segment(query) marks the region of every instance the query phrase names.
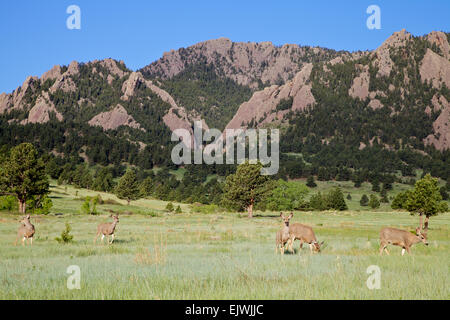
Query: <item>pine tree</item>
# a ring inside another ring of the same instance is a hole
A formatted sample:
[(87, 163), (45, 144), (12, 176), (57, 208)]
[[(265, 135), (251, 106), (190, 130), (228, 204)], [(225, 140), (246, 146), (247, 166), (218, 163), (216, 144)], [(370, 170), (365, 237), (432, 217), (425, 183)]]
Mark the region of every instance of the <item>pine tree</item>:
[(442, 201), (442, 197), (439, 191), (438, 180), (427, 173), (423, 178), (417, 181), (413, 190), (408, 194), (408, 198), (405, 206), (408, 211), (412, 213), (418, 213), (420, 217), (420, 227), (422, 230), (422, 218), (425, 214), (425, 224), (424, 229), (426, 234), (428, 230), (428, 222), (430, 217), (436, 215), (441, 212), (448, 210), (446, 201)]
[(139, 189), (139, 185), (134, 170), (127, 170), (127, 172), (121, 177), (117, 186), (115, 189), (115, 193), (119, 199), (123, 199), (127, 200), (128, 206), (132, 200), (137, 200), (140, 196)]
[(258, 162), (257, 164), (251, 164), (247, 161), (239, 165), (235, 173), (228, 176), (225, 181), (223, 199), (223, 204), (227, 207), (239, 210), (247, 209), (249, 218), (253, 218), (253, 209), (256, 203), (265, 198), (268, 197), (275, 186), (268, 176), (264, 175), (261, 175), (262, 164)]
[(373, 194), (372, 195), (371, 193), (370, 198), (368, 205), (373, 209), (376, 209), (380, 207), (380, 201), (379, 201), (377, 196)]
[(311, 176), (308, 176), (306, 186), (311, 187), (309, 188), (313, 188), (317, 186), (317, 185), (314, 180), (314, 176), (313, 175), (309, 175)]
[(333, 209), (342, 211), (348, 209), (347, 205), (345, 201), (344, 196), (341, 189), (337, 187), (330, 190), (327, 196), (328, 207)]
[(7, 160), (3, 162), (2, 167), (0, 170), (0, 193), (14, 195), (17, 197), (19, 204), (19, 210), (23, 215), (26, 211), (26, 201), (34, 196), (41, 196), (49, 193), (49, 184), (45, 166), (42, 160), (38, 158), (37, 152), (34, 146), (29, 143), (23, 143), (11, 149), (11, 153)]
[(360, 200), (360, 205), (363, 206), (367, 206), (369, 202), (369, 199), (366, 194), (363, 194)]
[(174, 207), (172, 203), (173, 202), (169, 202), (169, 204), (168, 202), (165, 209), (170, 212), (174, 211)]

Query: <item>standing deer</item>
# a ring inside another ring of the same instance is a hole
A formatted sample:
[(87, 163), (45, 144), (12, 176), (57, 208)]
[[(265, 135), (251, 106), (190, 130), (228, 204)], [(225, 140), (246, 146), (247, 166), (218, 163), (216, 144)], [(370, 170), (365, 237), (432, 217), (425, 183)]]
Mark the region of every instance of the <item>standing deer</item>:
[(15, 244), (16, 246), (18, 241), (22, 236), (22, 245), (25, 245), (25, 240), (26, 240), (30, 239), (30, 243), (32, 246), (33, 238), (33, 237), (35, 233), (35, 228), (33, 224), (31, 224), (30, 220), (30, 216), (29, 214), (21, 220), (20, 221), (21, 224), (18, 230), (17, 238)]
[(426, 235), (421, 232), (420, 228), (416, 228), (416, 233), (415, 235), (408, 231), (389, 227), (381, 228), (380, 235), (380, 249), (379, 254), (382, 255), (384, 249), (389, 256), (389, 252), (387, 249), (387, 245), (390, 244), (402, 247), (402, 251), (401, 255), (403, 256), (406, 250), (410, 255), (410, 247), (414, 244), (421, 242), (428, 246)]
[(310, 251), (320, 252), (320, 248), (323, 243), (323, 241), (319, 244), (313, 231), (311, 227), (303, 224), (297, 223), (293, 223), (289, 228), (289, 246), (291, 251), (293, 251), (293, 244), (296, 239), (300, 240), (300, 249), (302, 249), (303, 243), (308, 243), (310, 247)]
[(285, 244), (288, 242), (289, 238), (289, 222), (292, 217), (293, 217), (293, 213), (292, 213), (288, 216), (284, 216), (282, 212), (281, 211), (280, 216), (284, 222), (284, 226), (277, 232), (276, 237), (276, 248), (275, 252), (278, 253), (278, 249), (280, 250), (281, 254), (284, 254), (285, 248)]
[(114, 216), (111, 215), (114, 221), (111, 223), (107, 223), (99, 224), (97, 228), (97, 232), (96, 236), (94, 240), (94, 244), (95, 244), (97, 239), (100, 234), (102, 234), (101, 241), (103, 244), (103, 240), (105, 236), (111, 236), (111, 241), (107, 243), (112, 244), (114, 240), (114, 234), (116, 226), (119, 221), (118, 215), (114, 215)]

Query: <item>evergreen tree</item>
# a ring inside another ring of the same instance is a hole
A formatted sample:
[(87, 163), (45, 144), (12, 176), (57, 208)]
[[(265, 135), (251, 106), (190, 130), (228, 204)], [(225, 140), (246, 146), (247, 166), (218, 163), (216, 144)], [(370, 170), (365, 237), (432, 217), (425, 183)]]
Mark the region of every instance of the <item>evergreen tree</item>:
[(140, 198), (139, 189), (139, 185), (134, 170), (128, 170), (120, 179), (116, 188), (115, 189), (115, 193), (119, 199), (123, 199), (127, 200), (128, 206), (132, 200), (136, 200)]
[(168, 202), (165, 209), (170, 212), (174, 211), (174, 207), (172, 203), (173, 202), (169, 202), (169, 204)]
[(406, 209), (406, 203), (408, 199), (410, 191), (412, 190), (406, 190), (408, 191), (401, 192), (396, 195), (393, 200), (391, 206), (392, 209)]
[(239, 210), (247, 209), (249, 218), (253, 218), (253, 209), (256, 203), (265, 198), (269, 195), (274, 187), (274, 184), (267, 175), (261, 175), (262, 164), (259, 162), (256, 164), (251, 164), (247, 161), (238, 166), (236, 173), (227, 176), (224, 187), (223, 204), (227, 207)]
[(317, 185), (314, 180), (314, 176), (313, 175), (309, 175), (311, 176), (308, 176), (306, 186), (311, 187), (309, 188), (313, 188), (317, 186)]
[(360, 205), (363, 206), (367, 206), (369, 202), (369, 199), (366, 194), (363, 194), (360, 200)]
[(447, 206), (446, 202), (443, 202), (441, 194), (439, 193), (438, 180), (427, 173), (423, 178), (417, 181), (413, 190), (408, 194), (408, 198), (406, 202), (406, 209), (412, 213), (418, 213), (420, 217), (420, 229), (422, 229), (422, 218), (425, 214), (425, 224), (424, 229), (426, 234), (428, 230), (428, 222), (430, 217), (436, 215), (440, 212), (443, 212), (447, 210), (446, 206)]
[(42, 160), (38, 158), (37, 152), (33, 145), (29, 143), (22, 143), (12, 149), (9, 158), (3, 162), (2, 168), (0, 168), (0, 193), (7, 194), (11, 194), (17, 197), (19, 204), (19, 210), (23, 215), (26, 211), (26, 201), (34, 196), (41, 196), (49, 193), (49, 185), (48, 178), (46, 174), (45, 165)]
[(380, 192), (380, 184), (378, 180), (376, 180), (372, 182), (372, 191), (375, 192)]
[(380, 207), (380, 201), (379, 201), (377, 196), (373, 194), (371, 194), (370, 197), (368, 205), (373, 209), (376, 209)]
[(327, 196), (328, 207), (333, 209), (342, 211), (348, 209), (347, 205), (345, 201), (344, 196), (341, 189), (337, 187), (329, 191), (328, 195)]
[[(140, 195), (143, 197), (148, 197), (152, 195), (154, 190), (154, 183), (152, 178), (150, 177), (146, 177), (141, 183), (139, 187)], [(172, 200), (174, 200), (173, 198)]]
[(320, 191), (319, 192), (311, 196), (310, 200), (309, 201), (309, 205), (312, 209), (316, 210), (320, 210), (320, 211), (329, 209), (328, 208), (328, 205), (326, 199), (326, 197), (322, 195)]

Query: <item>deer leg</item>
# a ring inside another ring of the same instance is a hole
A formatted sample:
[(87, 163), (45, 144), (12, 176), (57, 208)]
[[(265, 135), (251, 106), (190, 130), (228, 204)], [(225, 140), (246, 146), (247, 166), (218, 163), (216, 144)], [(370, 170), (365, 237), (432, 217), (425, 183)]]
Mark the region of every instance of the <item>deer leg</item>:
[(406, 247), (406, 250), (409, 255), (410, 253), (410, 247)]
[(390, 254), (387, 248), (387, 244), (384, 249), (387, 254), (390, 255)]
[(30, 244), (32, 247), (33, 240), (32, 236), (30, 239)]
[(25, 239), (27, 238), (23, 237), (22, 240), (22, 246), (26, 245), (25, 244)]
[(313, 245), (311, 242), (309, 245), (310, 249), (310, 253), (314, 252), (313, 251)]
[(113, 235), (112, 233), (111, 238), (110, 244), (112, 244), (114, 240), (114, 233)]
[(300, 240), (300, 245), (299, 249), (301, 250), (303, 246), (303, 240)]
[(288, 248), (292, 253), (293, 251), (293, 240), (294, 242), (293, 238), (289, 238), (288, 243)]
[(101, 240), (102, 245), (104, 243), (103, 239), (104, 241), (105, 235), (103, 234), (102, 233)]

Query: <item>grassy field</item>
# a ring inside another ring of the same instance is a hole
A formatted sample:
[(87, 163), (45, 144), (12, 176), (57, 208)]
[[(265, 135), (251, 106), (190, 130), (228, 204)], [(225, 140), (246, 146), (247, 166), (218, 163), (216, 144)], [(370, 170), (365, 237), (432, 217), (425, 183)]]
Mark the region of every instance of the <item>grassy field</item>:
[[(133, 202), (130, 207), (110, 194), (75, 189), (69, 186), (52, 187), (53, 208), (50, 215), (31, 217), (36, 229), (34, 247), (13, 246), (20, 216), (10, 213), (0, 213), (0, 299), (450, 299), (449, 266), (450, 249), (449, 232), (450, 213), (442, 214), (430, 220), (429, 247), (417, 243), (412, 249), (412, 255), (400, 256), (401, 247), (392, 247), (390, 256), (378, 256), (378, 236), (381, 226), (392, 226), (412, 230), (418, 225), (418, 218), (403, 212), (391, 212), (386, 205), (376, 211), (356, 211), (359, 196), (352, 191), (352, 200), (349, 204), (351, 210), (343, 212), (296, 212), (292, 221), (312, 225), (320, 242), (325, 240), (325, 247), (320, 254), (311, 254), (307, 245), (300, 251), (296, 242), (296, 254), (275, 255), (275, 233), (282, 225), (277, 213), (259, 213), (251, 220), (236, 213), (204, 214), (191, 214), (188, 205), (181, 204), (183, 214), (169, 214), (164, 212), (166, 202), (146, 199)], [(107, 209), (121, 213), (114, 245), (93, 244), (97, 224), (111, 220)], [(81, 197), (98, 194), (105, 200), (113, 200), (118, 203), (99, 205), (100, 216), (80, 215)], [(372, 264), (381, 268), (381, 289), (369, 290), (366, 285), (367, 269)], [(67, 289), (67, 268), (71, 265), (78, 265), (81, 271), (81, 290)], [(71, 224), (75, 242), (61, 245), (53, 239), (61, 234), (66, 222)]]

